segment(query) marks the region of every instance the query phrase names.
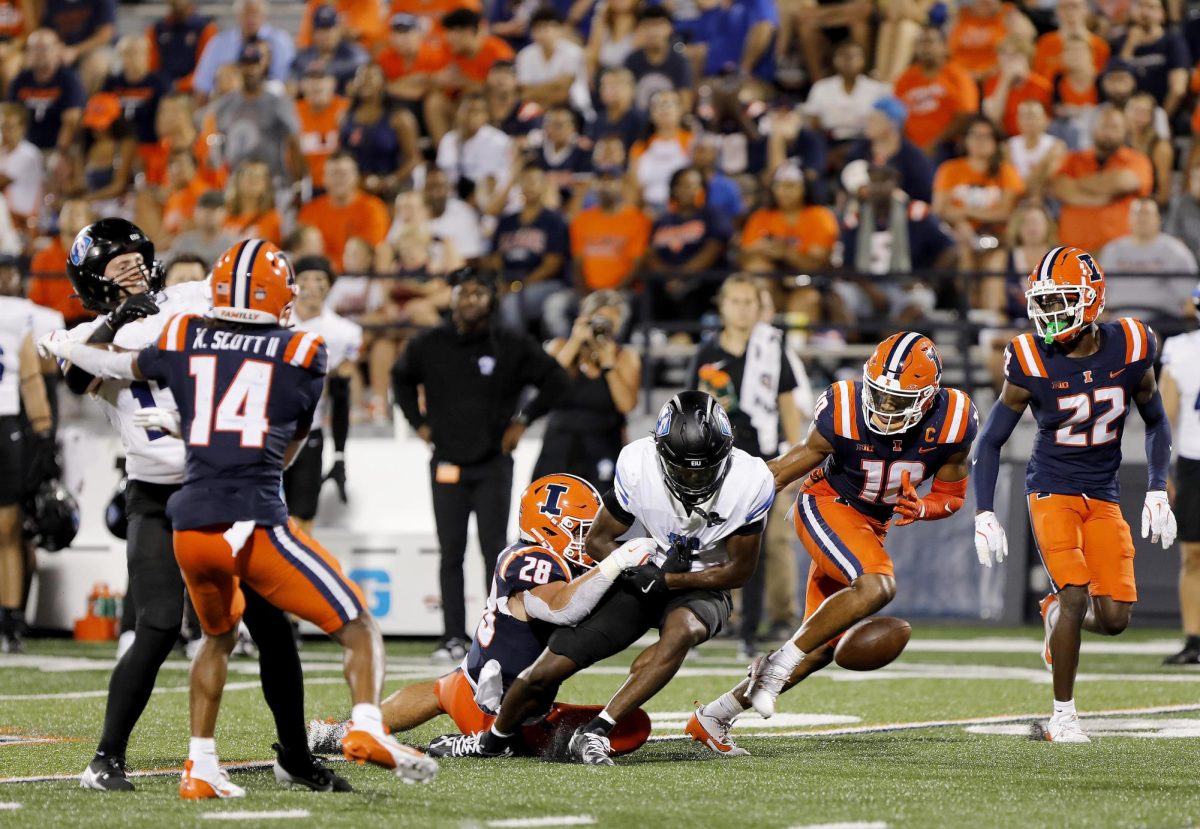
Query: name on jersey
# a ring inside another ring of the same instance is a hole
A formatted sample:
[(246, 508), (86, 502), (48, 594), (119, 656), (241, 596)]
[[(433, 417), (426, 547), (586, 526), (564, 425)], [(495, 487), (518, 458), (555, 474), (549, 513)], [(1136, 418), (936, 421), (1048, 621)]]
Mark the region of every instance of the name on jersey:
[(279, 353), (280, 339), (263, 335), (249, 334), (238, 332), (201, 328), (196, 331), (192, 345), (192, 349), (244, 351), (275, 358)]

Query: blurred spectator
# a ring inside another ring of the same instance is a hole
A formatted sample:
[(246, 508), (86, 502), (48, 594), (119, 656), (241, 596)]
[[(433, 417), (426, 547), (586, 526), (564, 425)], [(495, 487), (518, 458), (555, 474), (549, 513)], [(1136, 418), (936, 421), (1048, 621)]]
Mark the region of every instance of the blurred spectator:
[(581, 211), (570, 221), (570, 237), (572, 262), (576, 275), (575, 283), (581, 295), (603, 289), (627, 289), (632, 287), (640, 261), (646, 250), (651, 224), (642, 211), (625, 201), (622, 169), (615, 167), (598, 167), (591, 187), (597, 198), (596, 205)]
[(5, 0), (0, 6), (0, 89), (6, 89), (9, 83), (21, 69), (24, 61), (24, 49), (27, 36), (39, 24), (37, 8), (35, 0)]
[(83, 88), (73, 69), (63, 65), (62, 46), (56, 33), (48, 29), (38, 29), (30, 34), (26, 46), (27, 67), (15, 77), (8, 91), (8, 99), (23, 104), (30, 112), (27, 136), (29, 141), (43, 151), (64, 150), (73, 143), (85, 101)]
[(1144, 154), (1125, 145), (1128, 135), (1126, 118), (1121, 111), (1111, 106), (1101, 107), (1096, 119), (1092, 136), (1093, 149), (1070, 152), (1060, 168), (1049, 180), (1048, 193), (1062, 203), (1059, 230), (1063, 244), (1079, 246), (1095, 254), (1108, 242), (1129, 232), (1129, 206), (1136, 197), (1150, 195), (1153, 187), (1153, 169), (1150, 161)]
[[(433, 40), (444, 39), (448, 27), (445, 21), (446, 16), (462, 8), (480, 15), (483, 10), (480, 0), (390, 0), (388, 15), (407, 14), (417, 17), (426, 36)], [(499, 20), (504, 18), (494, 15), (502, 10), (502, 4), (496, 4), (496, 8), (489, 20)], [(523, 33), (527, 23), (527, 15), (519, 27)], [(506, 32), (503, 37), (509, 37)], [(530, 8), (528, 14), (533, 13)]]
[(1172, 200), (1164, 228), (1165, 232), (1180, 239), (1192, 251), (1200, 250), (1200, 159), (1193, 157), (1184, 179), (1183, 186)]
[(469, 93), (462, 96), (458, 111), (456, 128), (447, 133), (438, 144), (436, 165), (446, 173), (464, 199), (474, 198), (477, 205), (487, 203), (494, 191), (505, 186), (510, 178), (512, 161), (512, 138), (489, 124), (487, 102), (482, 94)]
[(1065, 69), (1065, 45), (1072, 38), (1080, 38), (1086, 48), (1096, 75), (1102, 72), (1111, 54), (1111, 50), (1107, 42), (1088, 28), (1088, 0), (1057, 0), (1054, 10), (1058, 27), (1040, 35), (1037, 40), (1033, 64), (1033, 71), (1045, 78), (1052, 79)]
[(1027, 39), (1019, 35), (1007, 35), (998, 46), (999, 70), (984, 83), (983, 92), (982, 112), (1009, 136), (1017, 135), (1019, 129), (1017, 111), (1022, 103), (1031, 101), (1040, 104), (1047, 110), (1052, 106), (1053, 88), (1051, 82), (1033, 72), (1031, 66), (1032, 46)]
[(319, 65), (325, 68), (336, 80), (339, 92), (344, 92), (360, 67), (369, 61), (369, 56), (364, 48), (344, 31), (338, 10), (333, 5), (318, 5), (310, 17), (306, 15), (306, 20), (311, 20), (311, 43), (297, 51), (290, 68), (290, 77), (293, 83), (299, 80), (310, 66)]
[(350, 108), (342, 122), (340, 141), (341, 148), (352, 155), (357, 163), (364, 189), (389, 200), (409, 179), (420, 158), (418, 147), (418, 129), (415, 117), (407, 109), (392, 106), (386, 94), (385, 81), (382, 69), (377, 64), (367, 64), (360, 67), (350, 90), (351, 98)]
[(476, 11), (468, 8), (456, 8), (443, 17), (445, 47), (436, 64), (437, 68), (430, 76), (431, 94), (426, 102), (427, 122), (434, 140), (442, 139), (442, 134), (435, 129), (435, 124), (445, 125), (450, 123), (455, 108), (454, 98), (462, 92), (477, 92), (483, 85), (492, 66), (499, 61), (514, 61), (515, 51), (503, 40), (489, 33), (483, 28), (481, 15)]
[(170, 240), (179, 234), (191, 228), (193, 213), (199, 199), (210, 188), (198, 174), (194, 156), (190, 150), (182, 149), (171, 152), (167, 167), (167, 192), (163, 206), (161, 224), (161, 234), (164, 248), (170, 247)]
[(543, 108), (537, 103), (521, 101), (514, 64), (506, 61), (499, 61), (494, 64), (489, 71), (484, 91), (487, 98), (489, 111), (489, 123), (501, 131), (519, 141), (523, 140), (529, 133), (540, 125), (543, 112)]
[(30, 219), (36, 219), (42, 198), (44, 173), (41, 151), (26, 139), (29, 116), (28, 109), (17, 103), (5, 103), (0, 106), (0, 185), (12, 217), (18, 227), (24, 228)]
[(771, 79), (776, 68), (772, 46), (779, 20), (778, 10), (772, 0), (695, 0), (700, 12), (689, 47), (700, 73), (708, 77), (728, 73), (747, 75), (752, 74), (765, 79)]
[(668, 207), (654, 223), (644, 264), (644, 272), (659, 278), (650, 284), (655, 319), (697, 321), (710, 307), (717, 283), (697, 276), (711, 271), (720, 266), (733, 231), (728, 218), (704, 203), (703, 181), (699, 172), (690, 166), (674, 171), (670, 178)]
[(932, 200), (932, 188), (934, 169), (928, 157), (914, 144), (903, 136), (908, 113), (904, 104), (894, 96), (878, 100), (868, 114), (865, 125), (865, 140), (852, 147), (847, 156), (847, 160), (863, 159), (875, 166), (887, 166), (898, 173), (900, 189), (914, 200), (928, 202)]
[(569, 383), (566, 391), (549, 413), (541, 449), (532, 474), (533, 480), (552, 473), (565, 473), (582, 477), (603, 492), (613, 485), (616, 460), (626, 441), (626, 418), (637, 406), (642, 372), (637, 350), (621, 343), (630, 312), (626, 301), (619, 291), (601, 290), (586, 297), (567, 337), (554, 338), (545, 349), (568, 374)]
[[(741, 78), (730, 76), (704, 81), (701, 87), (701, 101), (696, 113), (706, 135), (716, 143), (719, 155), (717, 166), (729, 176), (751, 175), (756, 176), (762, 173), (766, 164), (767, 135), (773, 132), (772, 122), (780, 113), (771, 109), (772, 90), (754, 78)], [(803, 130), (805, 142), (797, 141), (796, 154), (807, 156), (806, 150), (817, 149), (812, 158), (804, 157), (800, 163), (805, 167), (812, 166), (818, 175), (825, 172), (827, 147), (823, 135), (813, 130)], [(797, 124), (803, 124), (803, 118), (798, 116)]]
[(628, 68), (606, 69), (601, 75), (599, 83), (599, 99), (600, 105), (595, 118), (587, 127), (587, 135), (593, 142), (606, 135), (613, 134), (619, 135), (627, 151), (642, 136), (646, 128), (646, 115), (634, 105), (635, 97), (634, 75)]
[(120, 69), (107, 77), (101, 86), (102, 91), (115, 95), (121, 104), (123, 120), (131, 124), (138, 147), (139, 158), (152, 153), (159, 139), (156, 129), (157, 112), (161, 99), (169, 91), (170, 83), (167, 78), (150, 70), (150, 44), (142, 35), (126, 35), (118, 42), (116, 51), (120, 61)]
[[(478, 214), (466, 203), (452, 196), (450, 180), (445, 172), (437, 168), (429, 168), (426, 173), (422, 195), (429, 214), (432, 233), (439, 238), (451, 241), (457, 254), (468, 262), (474, 262), (486, 252)], [(395, 223), (388, 235), (393, 238), (400, 228)]]
[(570, 245), (567, 225), (558, 211), (543, 206), (551, 185), (545, 172), (538, 164), (528, 164), (514, 178), (513, 183), (521, 192), (523, 207), (500, 217), (494, 234), (489, 267), (499, 273), (501, 285), (508, 289), (500, 299), (499, 311), (502, 322), (513, 330), (538, 330), (537, 323), (551, 336), (565, 336), (569, 328), (568, 312), (571, 300), (571, 290), (565, 286), (566, 264)]
[(305, 224), (297, 224), (284, 240), (284, 249), (293, 259), (305, 256), (324, 256), (324, 240), (319, 230), (315, 227)]
[(1017, 107), (1016, 117), (1018, 132), (1007, 140), (1005, 148), (1007, 157), (1025, 184), (1025, 197), (1033, 199), (1040, 198), (1046, 178), (1059, 167), (1067, 150), (1063, 140), (1047, 133), (1049, 122), (1046, 110), (1039, 101), (1024, 101)]
[(315, 198), (301, 207), (297, 219), (300, 223), (313, 225), (319, 229), (324, 240), (325, 253), (340, 273), (343, 267), (343, 249), (348, 239), (355, 236), (363, 238), (371, 247), (385, 240), (388, 228), (388, 213), (386, 204), (377, 197), (361, 190), (359, 172), (354, 157), (343, 149), (328, 157), (325, 166), (326, 194)]
[(1087, 40), (1078, 36), (1070, 36), (1064, 41), (1062, 57), (1063, 70), (1053, 80), (1053, 101), (1055, 121), (1055, 132), (1063, 138), (1071, 149), (1078, 149), (1090, 142), (1090, 127), (1099, 99), (1097, 77)]
[(269, 168), (263, 161), (245, 160), (236, 168), (230, 179), (226, 201), (226, 211), (225, 230), (235, 238), (261, 238), (278, 245), (282, 245), (282, 218), (275, 206)]
[(385, 38), (385, 8), (380, 0), (308, 0), (302, 16), (295, 44), (302, 48), (310, 46), (315, 40), (315, 30), (319, 29), (318, 18), (322, 8), (332, 8), (341, 18), (341, 26), (346, 37), (356, 42), (366, 50), (375, 49)]
[(220, 66), (238, 61), (245, 53), (245, 47), (251, 44), (260, 44), (266, 47), (266, 57), (270, 65), (263, 77), (279, 83), (286, 81), (295, 55), (295, 48), (291, 34), (267, 24), (269, 5), (267, 0), (233, 0), (233, 10), (236, 22), (234, 26), (223, 30), (210, 38), (202, 51), (193, 76), (193, 87), (196, 92), (206, 96), (214, 92), (216, 73)]
[(1186, 43), (1178, 32), (1164, 28), (1165, 14), (1161, 0), (1133, 0), (1130, 15), (1130, 27), (1112, 40), (1112, 52), (1133, 67), (1139, 90), (1150, 93), (1166, 111), (1168, 117), (1173, 117), (1186, 96), (1188, 85), (1188, 76), (1192, 65)]
[(814, 128), (824, 132), (832, 142), (845, 142), (863, 138), (867, 117), (876, 102), (891, 94), (888, 85), (867, 77), (863, 72), (865, 67), (865, 53), (863, 47), (851, 39), (837, 45), (833, 55), (833, 67), (836, 74), (817, 81), (811, 87), (804, 105), (804, 114), (810, 118)]
[(968, 121), (979, 109), (979, 92), (976, 83), (966, 71), (948, 62), (945, 37), (937, 27), (927, 26), (917, 38), (914, 49), (915, 61), (895, 82), (895, 94), (905, 105), (908, 115), (904, 134), (926, 153), (934, 154), (943, 146), (956, 140)]
[(959, 252), (959, 270), (971, 274), (988, 274), (979, 284), (987, 307), (1001, 306), (1004, 287), (1003, 272), (1006, 259), (1004, 227), (1024, 189), (1023, 182), (1013, 165), (1004, 159), (1003, 147), (997, 127), (984, 117), (978, 117), (968, 126), (964, 140), (966, 153), (964, 157), (948, 160), (939, 165), (934, 184), (933, 212), (953, 229)]
[[(425, 108), (425, 98), (429, 88), (429, 74), (438, 70), (441, 57), (441, 46), (426, 39), (421, 31), (419, 19), (412, 15), (401, 13), (392, 16), (389, 21), (386, 45), (376, 54), (375, 61), (383, 70), (388, 86), (388, 93), (417, 112)], [(430, 131), (435, 139), (445, 132), (446, 126), (435, 132), (431, 124)]]
[(196, 202), (191, 229), (180, 233), (173, 241), (169, 252), (173, 254), (185, 252), (195, 254), (209, 262), (214, 262), (239, 240), (225, 230), (226, 211), (224, 194), (218, 190), (211, 190), (202, 194)]
[(692, 65), (681, 48), (676, 48), (673, 42), (672, 16), (669, 10), (664, 6), (645, 3), (638, 9), (636, 33), (638, 48), (627, 57), (624, 64), (632, 73), (636, 84), (635, 103), (638, 110), (645, 111), (649, 109), (652, 97), (659, 91), (673, 89), (680, 95), (683, 107), (687, 112), (692, 109), (694, 90)]
[[(1010, 320), (1018, 320), (1027, 318), (1025, 291), (1029, 277), (1047, 252), (1058, 245), (1057, 228), (1053, 218), (1044, 204), (1027, 200), (1018, 205), (1008, 222), (1006, 237), (1008, 252), (1008, 261), (1006, 279), (1006, 300), (1004, 306), (992, 309), (1001, 313)], [(1002, 352), (1005, 340), (999, 342)]]
[(537, 152), (539, 164), (547, 171), (551, 185), (558, 190), (560, 208), (565, 213), (574, 212), (568, 209), (577, 193), (581, 200), (592, 175), (592, 163), (591, 154), (582, 144), (576, 129), (575, 115), (564, 105), (557, 105), (548, 109), (543, 119), (543, 135), (540, 148)]
[(876, 38), (874, 78), (891, 85), (911, 63), (915, 42), (924, 26), (928, 24), (931, 11), (936, 0), (879, 0), (881, 18)]
[(205, 260), (199, 256), (188, 253), (181, 253), (171, 257), (165, 264), (165, 287), (169, 288), (174, 285), (189, 282), (198, 282), (206, 279), (209, 266)]
[[(191, 96), (183, 93), (174, 93), (164, 97), (160, 102), (156, 119), (156, 129), (159, 139), (156, 152), (143, 154), (143, 170), (147, 184), (157, 187), (162, 186), (166, 179), (166, 168), (170, 153), (179, 150), (190, 150), (196, 159), (199, 176), (212, 188), (224, 187), (228, 173), (220, 153), (220, 136), (213, 131), (201, 136), (193, 120), (193, 105)], [(215, 131), (215, 119), (206, 118), (206, 127)]]
[(91, 96), (85, 107), (76, 144), (71, 151), (72, 159), (82, 176), (73, 190), (82, 194), (102, 216), (122, 212), (120, 201), (130, 190), (133, 180), (133, 169), (137, 154), (137, 143), (129, 123), (123, 119), (120, 101), (115, 94), (101, 92)]
[(1012, 3), (1001, 2), (997, 0), (963, 0), (959, 5), (957, 16), (948, 33), (948, 47), (951, 62), (977, 80), (982, 82), (997, 71), (997, 47), (1006, 36), (1016, 34), (1032, 47), (1033, 27)]
[[(762, 178), (769, 181), (771, 175), (786, 163), (794, 164), (803, 171), (811, 202), (821, 202), (830, 201), (829, 170), (831, 166), (829, 148), (823, 133), (805, 126), (805, 119), (799, 109), (779, 108), (768, 112), (760, 121), (760, 130), (767, 134), (766, 148), (767, 162)], [(913, 149), (927, 167), (929, 162), (920, 151)], [(833, 163), (838, 167), (842, 163), (840, 159)], [(851, 150), (857, 145), (850, 145)]]
[(531, 18), (530, 30), (532, 42), (517, 53), (515, 60), (516, 77), (523, 100), (547, 107), (555, 105), (567, 105), (585, 116), (592, 112), (587, 67), (583, 48), (565, 37), (560, 15), (551, 7), (541, 7)]
[(665, 207), (669, 196), (669, 184), (674, 174), (689, 164), (694, 136), (683, 125), (683, 111), (678, 93), (671, 90), (660, 90), (654, 94), (650, 104), (650, 119), (652, 131), (649, 137), (634, 144), (630, 151), (629, 166), (632, 178), (640, 191), (643, 202), (653, 210), (660, 210)]
[(606, 0), (597, 4), (587, 40), (586, 54), (589, 76), (594, 77), (600, 70), (621, 67), (637, 47), (635, 31), (638, 23), (638, 0)]
[(65, 199), (58, 214), (58, 231), (46, 244), (34, 253), (30, 262), (30, 278), (26, 297), (33, 302), (61, 313), (69, 327), (90, 318), (91, 314), (85, 311), (66, 275), (67, 257), (77, 233), (96, 219), (89, 204), (81, 199)]
[(304, 162), (306, 173), (314, 191), (322, 191), (324, 187), (324, 165), (329, 156), (339, 149), (342, 126), (350, 106), (350, 100), (335, 93), (336, 84), (334, 79), (323, 67), (313, 66), (306, 70), (300, 82), (301, 98), (295, 103), (299, 130), (298, 143)]
[(209, 41), (219, 30), (211, 18), (197, 14), (193, 0), (166, 0), (167, 14), (147, 27), (146, 34), (149, 51), (148, 61), (151, 71), (159, 73), (170, 81), (178, 91), (190, 92), (192, 88), (193, 74), (200, 57)]
[(701, 134), (693, 144), (692, 166), (700, 172), (704, 185), (705, 201), (714, 209), (722, 213), (729, 221), (739, 220), (745, 210), (741, 190), (737, 183), (723, 172), (719, 163), (722, 147), (721, 137), (709, 134)]
[(832, 0), (828, 2), (812, 3), (794, 0), (779, 3), (780, 13), (779, 31), (775, 51), (778, 56), (785, 56), (791, 49), (793, 33), (797, 36), (809, 76), (814, 80), (824, 79), (829, 73), (828, 59), (831, 35), (835, 32), (849, 38), (837, 44), (854, 43), (865, 50), (870, 43), (872, 6), (871, 0)]
[[(269, 58), (261, 45), (250, 43), (245, 46), (238, 58), (238, 67), (242, 83), (240, 91), (232, 91), (218, 98), (214, 105), (215, 128), (223, 140), (223, 158), (229, 169), (236, 169), (243, 160), (252, 159), (264, 161), (270, 170), (273, 181), (277, 186), (303, 178), (303, 163), (298, 143), (299, 125), (294, 103), (291, 99), (268, 91), (263, 87)], [(259, 0), (245, 0), (250, 5)]]
[(96, 91), (108, 73), (113, 59), (112, 46), (116, 30), (116, 0), (42, 0), (42, 26), (56, 32), (63, 44), (61, 58), (63, 63), (74, 67), (79, 73), (84, 90), (89, 94)]
[[(1098, 262), (1106, 273), (1106, 310), (1115, 314), (1121, 313), (1121, 309), (1151, 309), (1158, 312), (1157, 316), (1179, 317), (1186, 313), (1191, 303), (1191, 293), (1198, 270), (1195, 256), (1181, 240), (1163, 233), (1158, 204), (1152, 198), (1136, 198), (1129, 205), (1129, 234), (1110, 241), (1098, 255)], [(1188, 279), (1165, 279), (1141, 278), (1153, 274), (1187, 274)]]
[(1129, 145), (1144, 154), (1150, 159), (1154, 172), (1154, 184), (1153, 197), (1161, 209), (1165, 209), (1170, 200), (1172, 189), (1172, 176), (1174, 167), (1175, 153), (1172, 142), (1159, 136), (1154, 125), (1154, 115), (1156, 104), (1152, 96), (1144, 92), (1139, 92), (1132, 97), (1123, 109), (1129, 125)]

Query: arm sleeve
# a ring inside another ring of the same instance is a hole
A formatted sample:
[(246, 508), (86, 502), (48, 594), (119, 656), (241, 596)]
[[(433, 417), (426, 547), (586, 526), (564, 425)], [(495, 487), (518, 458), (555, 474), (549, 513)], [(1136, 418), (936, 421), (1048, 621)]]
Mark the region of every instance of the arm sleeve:
[(418, 398), (417, 387), (421, 380), (420, 367), (420, 353), (424, 338), (418, 337), (409, 344), (394, 365), (391, 372), (393, 391), (397, 404), (407, 420), (414, 430), (418, 429), (427, 422), (420, 410)]
[(572, 591), (566, 604), (560, 608), (553, 608), (537, 594), (536, 588), (525, 590), (522, 594), (524, 609), (529, 616), (560, 627), (573, 627), (586, 618), (612, 586), (613, 582), (607, 575), (597, 570), (576, 586), (567, 589)]
[(1156, 390), (1153, 396), (1145, 403), (1138, 403), (1138, 409), (1145, 423), (1145, 450), (1148, 462), (1148, 477), (1147, 490), (1166, 490), (1172, 448), (1171, 443), (1172, 439), (1169, 421), (1162, 403), (1161, 394)]
[(1022, 415), (1001, 402), (997, 401), (993, 406), (980, 436), (973, 463), (975, 476), (976, 508), (980, 511), (992, 511), (999, 467), (1001, 449), (1019, 422)]
[(564, 369), (531, 337), (524, 337), (526, 355), (523, 360), (526, 382), (537, 387), (537, 394), (524, 409), (524, 413), (531, 422), (548, 413), (568, 390), (569, 379)]

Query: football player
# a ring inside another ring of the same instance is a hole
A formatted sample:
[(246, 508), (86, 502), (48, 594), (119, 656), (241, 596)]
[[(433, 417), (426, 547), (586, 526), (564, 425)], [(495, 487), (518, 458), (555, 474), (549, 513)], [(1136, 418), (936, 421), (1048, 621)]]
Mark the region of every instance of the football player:
[[(895, 595), (894, 567), (883, 543), (894, 516), (896, 526), (944, 518), (961, 509), (967, 489), (969, 451), (978, 427), (976, 410), (965, 392), (940, 387), (942, 364), (933, 342), (917, 332), (899, 332), (880, 343), (864, 366), (862, 381), (841, 380), (828, 388), (815, 406), (815, 419), (804, 442), (769, 463), (778, 489), (804, 477), (792, 514), (797, 534), (811, 557), (804, 620), (790, 642), (752, 664), (749, 677), (712, 703), (698, 707), (686, 726), (686, 733), (726, 758), (749, 754), (728, 736), (735, 717), (751, 706), (765, 718), (773, 716), (778, 695), (831, 662), (836, 641), (851, 626), (885, 607)], [(922, 497), (916, 488), (931, 480), (931, 489)]]
[[(179, 793), (184, 800), (243, 796), (219, 766), (213, 736), (228, 660), (249, 595), (238, 589), (243, 582), (282, 611), (293, 611), (323, 628), (347, 648), (346, 673), (352, 688), (355, 727), (344, 741), (347, 757), (391, 768), (407, 779), (430, 779), (436, 772), (435, 762), (383, 735), (377, 702), (383, 664), (382, 643), (376, 625), (365, 612), (361, 594), (324, 549), (289, 525), (278, 485), (283, 467), (299, 450), (324, 384), (324, 348), (319, 336), (283, 329), (295, 293), (294, 276), (285, 257), (274, 245), (260, 240), (243, 240), (219, 259), (210, 281), (211, 319), (180, 313), (168, 319), (156, 344), (134, 352), (112, 350), (57, 336), (42, 339), (44, 350), (100, 379), (150, 381), (171, 392), (179, 410), (153, 406), (138, 411), (137, 426), (187, 435), (184, 485), (170, 496), (166, 510), (174, 530), (174, 551), (206, 636), (191, 666), (192, 739)], [(280, 615), (284, 637), (290, 644), (290, 629)]]
[(1032, 408), (1038, 431), (1027, 468), (1025, 488), (1033, 534), (1053, 591), (1040, 603), (1045, 631), (1043, 658), (1053, 674), (1054, 710), (1044, 734), (1051, 742), (1090, 743), (1080, 727), (1073, 696), (1082, 629), (1113, 636), (1125, 630), (1137, 597), (1133, 563), (1135, 552), (1131, 532), (1121, 514), (1118, 474), (1121, 462), (1121, 437), (1132, 402), (1144, 419), (1148, 482), (1141, 522), (1141, 536), (1169, 548), (1176, 536), (1176, 520), (1168, 503), (1166, 488), (1171, 451), (1170, 428), (1153, 372), (1158, 345), (1154, 332), (1133, 317), (1107, 323), (1097, 322), (1105, 302), (1105, 276), (1090, 254), (1078, 247), (1060, 246), (1049, 251), (1030, 275), (1026, 295), (1029, 315), (1038, 333), (1015, 336), (1005, 351), (1005, 383), (983, 429), (977, 455), (976, 546), (981, 562), (988, 566), (1005, 555), (1008, 541), (992, 506), (1001, 450), (1027, 407)]
[(573, 761), (591, 765), (613, 765), (611, 735), (619, 724), (673, 679), (691, 648), (716, 635), (731, 615), (730, 590), (744, 585), (756, 568), (766, 517), (775, 497), (775, 484), (765, 462), (734, 447), (729, 417), (713, 397), (697, 390), (678, 393), (661, 409), (653, 435), (629, 443), (618, 456), (613, 488), (604, 497), (604, 505), (586, 537), (585, 553), (601, 563), (621, 547), (617, 539), (638, 522), (657, 544), (653, 561), (625, 571), (620, 587), (607, 593), (592, 613), (573, 627), (558, 628), (549, 638), (545, 652), (511, 686), (491, 727), (482, 734), (469, 757), (506, 756), (514, 735), (526, 719), (544, 710), (561, 683), (578, 671), (626, 649), (651, 628), (659, 628), (659, 640), (635, 659), (627, 679), (601, 712), (574, 732), (567, 747)]
[(301, 257), (294, 263), (298, 292), (293, 314), (294, 329), (318, 333), (325, 342), (329, 358), (327, 386), (334, 459), (328, 473), (322, 475), (324, 439), (322, 426), (323, 414), (319, 408), (305, 445), (292, 465), (285, 471), (283, 481), (289, 513), (303, 532), (310, 535), (322, 484), (332, 479), (344, 504), (347, 500), (344, 455), (350, 421), (350, 383), (362, 345), (362, 330), (360, 326), (341, 317), (326, 306), (325, 302), (336, 276), (329, 260), (322, 256)]
[[(448, 714), (462, 733), (436, 738), (428, 749), (432, 756), (462, 756), (473, 751), (478, 735), (490, 726), (506, 689), (539, 656), (556, 627), (573, 625), (585, 617), (625, 570), (645, 563), (656, 548), (651, 538), (629, 540), (597, 566), (584, 549), (584, 539), (602, 505), (600, 495), (586, 480), (569, 474), (551, 474), (533, 481), (522, 494), (518, 519), (520, 539), (500, 554), (488, 600), (464, 664), (434, 682), (410, 684), (381, 703), (385, 726), (392, 732), (414, 728), (441, 714)], [(553, 739), (552, 733), (587, 723), (600, 712), (600, 707), (553, 703), (543, 718), (522, 728), (523, 741), (514, 747), (538, 754)], [(641, 710), (623, 720), (612, 735), (614, 753), (628, 753), (643, 745), (650, 732), (650, 720)], [(336, 746), (347, 726), (339, 722), (310, 723), (310, 746), (314, 752), (328, 753)]]
[[(20, 273), (14, 267), (3, 267), (0, 272), (3, 278), (0, 282), (0, 653), (23, 653), (24, 612), (27, 577), (27, 551), (22, 537), (21, 504), (28, 483), (36, 484), (57, 475), (50, 405), (35, 344), (33, 304), (21, 296)], [(21, 413), (23, 404), (33, 437), (26, 441)]]

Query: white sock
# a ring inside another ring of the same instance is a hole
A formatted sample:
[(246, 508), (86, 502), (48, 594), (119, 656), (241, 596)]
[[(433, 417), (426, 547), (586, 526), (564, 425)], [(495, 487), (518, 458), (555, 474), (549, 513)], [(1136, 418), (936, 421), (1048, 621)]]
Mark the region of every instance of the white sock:
[(793, 641), (789, 640), (772, 655), (771, 659), (774, 664), (787, 669), (789, 673), (794, 670), (803, 659), (805, 654), (799, 650)]
[(1076, 707), (1073, 699), (1066, 701), (1054, 700), (1054, 716), (1069, 715), (1076, 715)]
[(219, 763), (216, 751), (214, 738), (207, 738), (191, 737), (189, 741), (189, 758), (193, 764), (192, 773), (197, 777), (204, 779), (215, 779), (219, 773)]
[(610, 725), (615, 727), (616, 721), (609, 713), (606, 708), (597, 715), (599, 719), (601, 719)]
[(745, 710), (744, 706), (737, 699), (732, 692), (727, 692), (717, 699), (707, 704), (701, 710), (704, 715), (727, 721), (733, 719)]
[(489, 729), (489, 732), (494, 736), (500, 739), (504, 740), (510, 738), (512, 734), (499, 731), (495, 726), (494, 721), (492, 725)]
[(361, 730), (378, 737), (385, 736), (380, 708), (374, 704), (361, 703), (353, 706), (351, 714), (351, 722), (353, 730)]

